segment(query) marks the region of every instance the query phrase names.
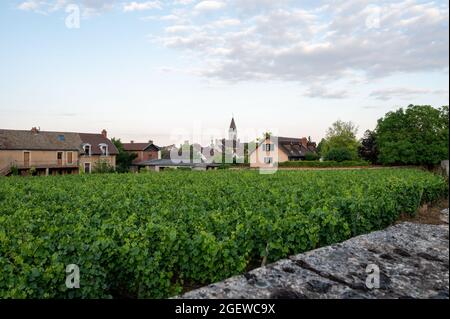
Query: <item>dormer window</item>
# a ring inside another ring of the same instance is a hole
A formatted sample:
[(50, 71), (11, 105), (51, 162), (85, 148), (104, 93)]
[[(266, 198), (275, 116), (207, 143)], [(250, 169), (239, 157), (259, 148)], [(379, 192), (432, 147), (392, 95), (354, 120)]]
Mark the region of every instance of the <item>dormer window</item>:
[(106, 144), (100, 144), (99, 146), (101, 153), (102, 156), (108, 156), (108, 145)]
[(89, 144), (84, 144), (83, 147), (84, 155), (89, 156), (91, 155), (91, 145)]
[(61, 141), (65, 141), (65, 136), (61, 134), (62, 135), (58, 135), (58, 140)]

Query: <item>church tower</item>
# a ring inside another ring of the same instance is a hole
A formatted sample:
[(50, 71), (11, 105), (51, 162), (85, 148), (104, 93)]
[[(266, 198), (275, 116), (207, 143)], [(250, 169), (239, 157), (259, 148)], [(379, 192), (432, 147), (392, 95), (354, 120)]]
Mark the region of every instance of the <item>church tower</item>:
[(237, 141), (237, 130), (235, 122), (233, 117), (231, 121), (231, 122), (229, 130), (229, 140)]

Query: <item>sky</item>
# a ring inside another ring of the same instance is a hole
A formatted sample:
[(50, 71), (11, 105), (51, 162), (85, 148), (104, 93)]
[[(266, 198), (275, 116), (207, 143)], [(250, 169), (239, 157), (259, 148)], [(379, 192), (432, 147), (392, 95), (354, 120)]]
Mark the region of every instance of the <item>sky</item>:
[(359, 127), (359, 137), (368, 129), (374, 129), (378, 120), (387, 112), (412, 104), (440, 106), (449, 104), (449, 14), (448, 1), (401, 0), (397, 1), (229, 0), (202, 1), (198, 0), (141, 1), (89, 0), (21, 0), (0, 2), (0, 128), (29, 129), (34, 126), (49, 131), (99, 132), (105, 127), (109, 136), (139, 142), (151, 140), (162, 146), (187, 140), (207, 144), (211, 139), (224, 137), (234, 115), (241, 141), (250, 141), (268, 131), (280, 136), (297, 137), (309, 136), (318, 143), (328, 128), (335, 120), (352, 121)]

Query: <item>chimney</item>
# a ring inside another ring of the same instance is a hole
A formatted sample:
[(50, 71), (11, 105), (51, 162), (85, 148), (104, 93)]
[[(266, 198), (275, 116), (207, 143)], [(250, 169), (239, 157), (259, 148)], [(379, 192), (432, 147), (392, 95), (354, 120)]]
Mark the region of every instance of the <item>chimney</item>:
[(149, 144), (153, 144), (153, 140), (149, 140), (148, 142)]
[(306, 137), (302, 137), (304, 138), (301, 138), (301, 141), (302, 145), (307, 146), (308, 140)]
[(32, 127), (31, 132), (34, 136), (35, 135), (39, 133), (39, 131), (36, 127)]
[(130, 143), (133, 144), (134, 144), (134, 140), (131, 140)]
[(101, 133), (104, 138), (107, 138), (107, 132), (104, 128)]

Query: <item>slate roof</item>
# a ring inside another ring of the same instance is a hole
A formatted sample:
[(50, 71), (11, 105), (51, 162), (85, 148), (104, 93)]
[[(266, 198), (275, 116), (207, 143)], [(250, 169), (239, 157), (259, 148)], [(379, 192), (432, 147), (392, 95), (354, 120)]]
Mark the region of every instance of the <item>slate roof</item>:
[(91, 145), (91, 155), (102, 155), (99, 144), (104, 144), (108, 145), (109, 154), (114, 155), (118, 155), (118, 150), (110, 140), (101, 134), (78, 133), (70, 132), (58, 132), (40, 131), (35, 133), (30, 130), (10, 130), (0, 129), (0, 150), (36, 150), (59, 151), (77, 151), (82, 152), (82, 148), (83, 144), (87, 143)]
[[(303, 157), (308, 153), (316, 153), (317, 151), (316, 147), (316, 143), (311, 143), (305, 138), (299, 138), (281, 137), (277, 137), (278, 141), (278, 145), (280, 149), (284, 152), (290, 157), (298, 158)], [(264, 140), (259, 143), (259, 145), (263, 144), (266, 141)]]
[(40, 132), (35, 134), (30, 130), (8, 130), (0, 129), (0, 150), (58, 150), (77, 151), (81, 150), (82, 142), (79, 133), (51, 132)]
[(278, 143), (280, 148), (290, 157), (304, 157), (307, 153), (311, 152), (315, 152), (315, 149), (312, 148), (310, 144), (309, 146), (306, 138), (300, 139), (296, 138), (278, 137)]
[(84, 144), (90, 144), (91, 146), (91, 154), (94, 155), (102, 155), (101, 149), (100, 148), (100, 144), (104, 144), (108, 145), (108, 153), (111, 155), (115, 155), (119, 154), (118, 150), (117, 149), (113, 143), (107, 138), (105, 138), (102, 134), (82, 133), (78, 133), (81, 139), (83, 145)]

